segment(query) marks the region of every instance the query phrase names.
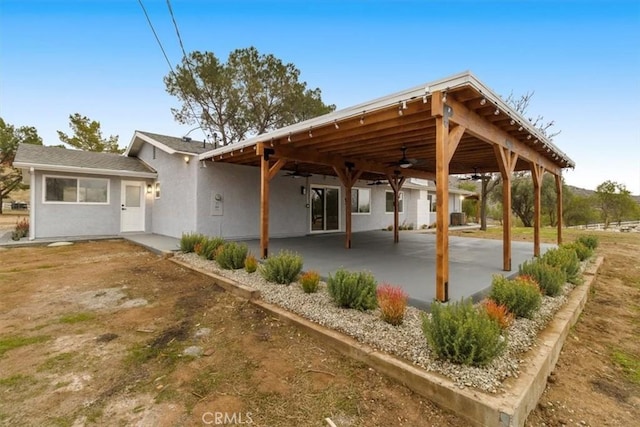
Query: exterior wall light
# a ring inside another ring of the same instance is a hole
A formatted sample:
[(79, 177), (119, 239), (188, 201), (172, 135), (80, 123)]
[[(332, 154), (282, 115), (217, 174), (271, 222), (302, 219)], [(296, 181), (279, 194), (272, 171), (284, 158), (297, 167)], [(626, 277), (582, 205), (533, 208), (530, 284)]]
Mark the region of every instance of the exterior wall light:
[(186, 155), (184, 157), (185, 164), (186, 163), (188, 164), (190, 161), (190, 156)]
[(152, 186), (151, 184), (147, 184), (146, 188), (146, 192), (147, 194), (151, 194), (152, 192)]

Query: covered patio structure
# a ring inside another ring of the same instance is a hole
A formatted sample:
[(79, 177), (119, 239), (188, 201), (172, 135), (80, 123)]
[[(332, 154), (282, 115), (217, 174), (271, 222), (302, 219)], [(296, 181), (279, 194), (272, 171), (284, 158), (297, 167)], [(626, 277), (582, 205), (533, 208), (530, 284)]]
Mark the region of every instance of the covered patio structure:
[(398, 243), (398, 195), (407, 178), (433, 179), (436, 184), (435, 295), (438, 301), (448, 301), (450, 284), (448, 187), (449, 175), (500, 172), (503, 184), (503, 215), (502, 270), (512, 271), (511, 212), (511, 178), (514, 171), (531, 171), (535, 200), (533, 256), (540, 255), (540, 193), (543, 174), (547, 171), (555, 176), (558, 206), (557, 242), (562, 243), (562, 169), (574, 166), (574, 162), (529, 122), (469, 72), (456, 75), (253, 137), (236, 144), (220, 147), (200, 155), (202, 161), (224, 162), (261, 167), (260, 232), (260, 256), (268, 257), (269, 245), (269, 183), (280, 170), (293, 170), (338, 177), (344, 189), (345, 224), (344, 245), (348, 250), (353, 246), (351, 228), (351, 190), (358, 179), (387, 180), (392, 188), (395, 200), (393, 242)]

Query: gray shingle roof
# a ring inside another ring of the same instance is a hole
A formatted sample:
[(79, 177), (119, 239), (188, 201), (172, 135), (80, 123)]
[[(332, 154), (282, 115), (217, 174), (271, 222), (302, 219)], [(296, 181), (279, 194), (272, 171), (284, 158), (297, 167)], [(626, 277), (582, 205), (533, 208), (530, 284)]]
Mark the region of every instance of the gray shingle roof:
[(149, 137), (160, 143), (165, 145), (174, 150), (189, 153), (200, 154), (211, 150), (215, 148), (214, 144), (193, 140), (189, 142), (185, 141), (181, 138), (164, 135), (162, 135), (144, 131), (136, 131), (139, 133)]
[(90, 152), (59, 147), (43, 146), (31, 144), (20, 144), (16, 153), (14, 164), (19, 166), (24, 165), (60, 166), (73, 168), (96, 169), (118, 172), (154, 173), (155, 171), (138, 159), (134, 157), (127, 157), (119, 154)]

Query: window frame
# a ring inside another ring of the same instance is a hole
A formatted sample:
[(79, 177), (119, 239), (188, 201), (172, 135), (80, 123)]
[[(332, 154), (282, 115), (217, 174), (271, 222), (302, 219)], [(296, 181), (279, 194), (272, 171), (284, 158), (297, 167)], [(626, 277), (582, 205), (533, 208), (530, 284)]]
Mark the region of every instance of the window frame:
[[(400, 204), (398, 211), (399, 214), (404, 214), (404, 191), (401, 191), (397, 194), (399, 194), (398, 198), (400, 202), (399, 204)], [(395, 210), (387, 210), (387, 194), (391, 194), (395, 193), (391, 190), (385, 190), (385, 214), (393, 214)]]
[(154, 199), (156, 199), (156, 200), (161, 198), (161, 185), (159, 181), (155, 181), (153, 189)]
[[(351, 187), (351, 196), (354, 190), (358, 192), (357, 201), (355, 205), (356, 211), (353, 211), (354, 207), (353, 201), (352, 200), (351, 213), (353, 215), (371, 215), (372, 207), (371, 190), (370, 188), (356, 187)], [(364, 212), (360, 212), (359, 209), (360, 191), (368, 192), (369, 196), (368, 211)]]
[[(111, 180), (108, 178), (98, 178), (82, 176), (48, 175), (43, 175), (42, 182), (42, 203), (45, 204), (79, 205), (110, 205), (110, 198)], [(67, 201), (47, 200), (47, 179), (59, 179), (76, 180), (76, 196), (75, 201)], [(94, 202), (80, 201), (80, 188), (81, 190), (80, 182), (81, 180), (100, 181), (106, 182), (106, 202)]]

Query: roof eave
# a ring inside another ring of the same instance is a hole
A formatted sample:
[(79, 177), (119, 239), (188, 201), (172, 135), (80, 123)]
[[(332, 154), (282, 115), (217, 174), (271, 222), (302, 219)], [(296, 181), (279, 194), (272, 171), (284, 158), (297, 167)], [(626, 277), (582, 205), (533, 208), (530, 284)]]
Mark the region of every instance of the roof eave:
[(75, 173), (97, 175), (105, 175), (129, 177), (146, 178), (155, 179), (159, 175), (155, 172), (145, 172), (126, 170), (100, 169), (101, 168), (86, 168), (73, 166), (55, 165), (51, 165), (23, 162), (14, 162), (13, 166), (17, 168), (29, 170), (32, 168), (36, 170), (52, 172), (60, 172)]

